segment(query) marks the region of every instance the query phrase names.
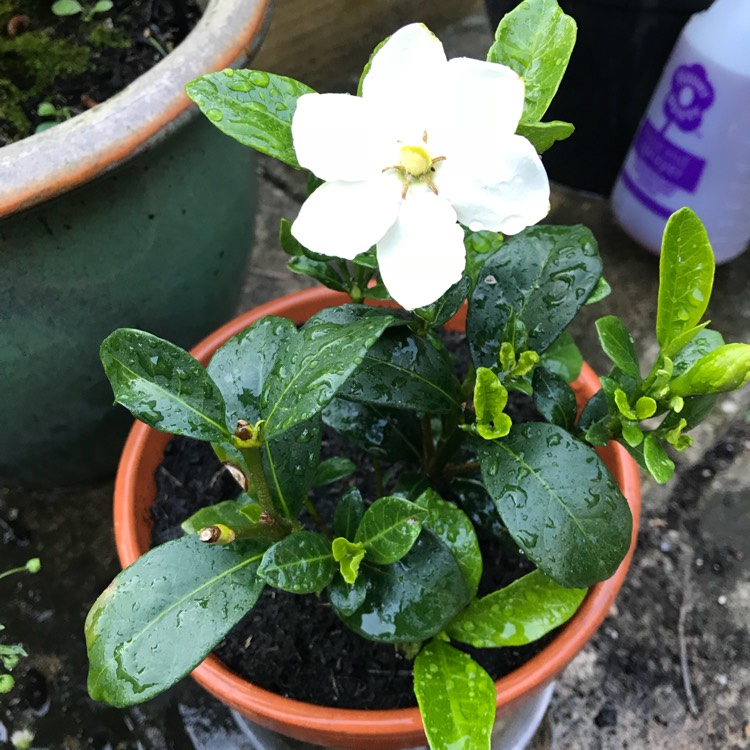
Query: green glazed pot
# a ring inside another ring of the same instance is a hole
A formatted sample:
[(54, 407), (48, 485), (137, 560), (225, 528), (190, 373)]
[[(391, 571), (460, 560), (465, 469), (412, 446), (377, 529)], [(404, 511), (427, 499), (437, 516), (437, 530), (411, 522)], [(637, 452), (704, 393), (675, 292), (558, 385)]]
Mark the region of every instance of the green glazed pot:
[(131, 418), (112, 404), (112, 395), (98, 358), (99, 344), (116, 327), (139, 327), (188, 347), (230, 317), (240, 296), (242, 275), (251, 249), (256, 197), (254, 153), (219, 132), (198, 114), (183, 92), (185, 83), (202, 74), (245, 62), (262, 36), (269, 0), (210, 0), (199, 24), (177, 49), (118, 95), (78, 117), (0, 150), (0, 485), (59, 486), (96, 478), (113, 470)]

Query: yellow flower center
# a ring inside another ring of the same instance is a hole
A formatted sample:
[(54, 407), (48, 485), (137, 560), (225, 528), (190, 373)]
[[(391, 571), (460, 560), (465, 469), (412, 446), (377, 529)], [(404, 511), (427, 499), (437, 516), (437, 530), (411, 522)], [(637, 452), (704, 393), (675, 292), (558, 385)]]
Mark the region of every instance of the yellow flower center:
[(400, 152), (400, 166), (407, 172), (414, 177), (419, 177), (427, 173), (431, 168), (433, 161), (430, 155), (424, 147), (417, 145), (406, 145), (401, 147)]

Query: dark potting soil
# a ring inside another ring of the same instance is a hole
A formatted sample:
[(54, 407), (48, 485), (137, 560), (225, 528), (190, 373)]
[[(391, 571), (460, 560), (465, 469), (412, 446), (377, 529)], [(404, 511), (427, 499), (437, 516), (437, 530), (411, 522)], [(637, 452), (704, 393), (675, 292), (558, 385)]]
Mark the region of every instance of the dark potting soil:
[[(52, 0), (0, 0), (0, 146), (32, 135), (41, 123), (67, 119), (110, 98), (152, 67), (184, 40), (202, 15), (197, 0), (113, 0), (112, 9), (86, 16), (95, 5), (94, 0), (81, 0), (82, 12), (59, 17), (51, 11)], [(40, 115), (37, 108), (43, 102), (53, 105), (58, 113)]]
[[(280, 695), (320, 705), (348, 708), (386, 709), (414, 706), (412, 663), (391, 645), (368, 641), (353, 633), (339, 620), (324, 594), (300, 596), (267, 587), (254, 607), (214, 651), (227, 666), (256, 685)], [(152, 544), (157, 545), (181, 535), (180, 523), (202, 507), (237, 496), (240, 489), (215, 456), (209, 444), (175, 436), (166, 447), (163, 463), (156, 470), (157, 496), (153, 508)], [(367, 501), (376, 499), (369, 458), (330, 430), (324, 428), (321, 459), (340, 454), (352, 458), (359, 468), (354, 476), (314, 492), (313, 500), (322, 518), (329, 523), (336, 502), (347, 486), (356, 485)], [(480, 534), (484, 568), (478, 595), (486, 595), (512, 582), (534, 568), (509, 540)], [(499, 649), (474, 649), (455, 643), (473, 656), (496, 680), (524, 664), (548, 643), (551, 636), (524, 647)], [(507, 410), (514, 422), (540, 420), (531, 400), (519, 394), (512, 394)], [(446, 342), (453, 351), (460, 347), (460, 336)], [(303, 514), (303, 523), (314, 529), (313, 522)]]

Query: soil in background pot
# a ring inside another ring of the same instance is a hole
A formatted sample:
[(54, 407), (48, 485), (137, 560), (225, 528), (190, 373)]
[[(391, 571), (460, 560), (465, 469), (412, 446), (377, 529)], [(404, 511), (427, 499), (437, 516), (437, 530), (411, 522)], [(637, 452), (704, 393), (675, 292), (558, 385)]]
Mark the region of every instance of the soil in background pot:
[[(0, 0), (0, 146), (6, 145), (80, 113), (111, 97), (160, 61), (184, 39), (200, 18), (201, 10), (196, 0), (113, 0), (111, 9), (105, 10), (107, 3), (85, 0), (77, 2), (82, 11), (62, 16), (52, 13), (53, 0)], [(63, 0), (62, 8), (70, 12), (78, 0)]]
[[(228, 667), (252, 683), (280, 695), (309, 703), (340, 708), (381, 709), (406, 708), (414, 705), (412, 663), (395, 650), (393, 645), (370, 642), (353, 633), (339, 620), (324, 595), (294, 595), (267, 587), (254, 607), (214, 652)], [(202, 507), (238, 496), (239, 490), (208, 444), (176, 436), (166, 447), (164, 459), (156, 471), (157, 497), (152, 509), (152, 545), (156, 545), (181, 536), (180, 523)], [(329, 524), (337, 501), (347, 486), (357, 486), (367, 502), (376, 498), (370, 459), (330, 430), (324, 429), (321, 459), (342, 455), (351, 458), (360, 469), (352, 477), (314, 492), (314, 502), (322, 518)], [(480, 596), (501, 588), (534, 568), (509, 539), (499, 536), (479, 536), (485, 566), (479, 592)], [(513, 671), (539, 652), (552, 638), (548, 637), (525, 647), (477, 650), (464, 647), (496, 680)], [(513, 392), (507, 410), (514, 422), (533, 421), (541, 419), (529, 399)], [(314, 523), (303, 514), (303, 524), (314, 530)]]

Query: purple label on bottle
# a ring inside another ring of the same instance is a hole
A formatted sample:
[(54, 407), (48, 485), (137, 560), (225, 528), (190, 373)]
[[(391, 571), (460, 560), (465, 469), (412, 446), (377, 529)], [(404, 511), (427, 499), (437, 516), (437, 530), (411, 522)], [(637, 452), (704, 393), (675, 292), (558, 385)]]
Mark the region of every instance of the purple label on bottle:
[(689, 132), (698, 128), (702, 121), (704, 112), (712, 106), (715, 96), (713, 87), (708, 79), (705, 68), (699, 64), (681, 65), (674, 72), (671, 84), (671, 88), (664, 101), (663, 110), (667, 120), (674, 123), (684, 132)]
[(664, 179), (684, 190), (691, 193), (695, 191), (706, 164), (705, 160), (694, 155), (677, 146), (656, 129), (649, 120), (645, 120), (637, 136), (634, 146), (638, 157), (657, 174)]

